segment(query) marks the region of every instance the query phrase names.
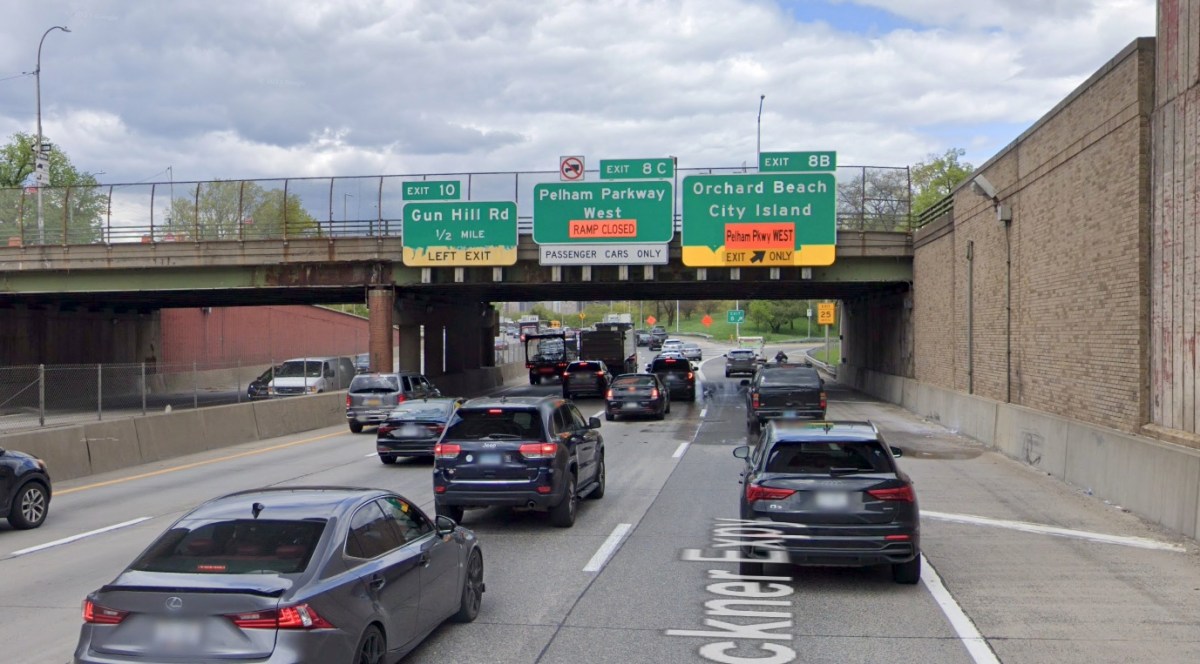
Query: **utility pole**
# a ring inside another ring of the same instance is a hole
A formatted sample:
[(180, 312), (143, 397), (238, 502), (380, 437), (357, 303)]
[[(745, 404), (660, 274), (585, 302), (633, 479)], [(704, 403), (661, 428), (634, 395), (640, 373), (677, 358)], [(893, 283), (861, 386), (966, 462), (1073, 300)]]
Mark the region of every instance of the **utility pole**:
[[(53, 26), (45, 31), (39, 42), (35, 72), (36, 106), (37, 110), (37, 139), (34, 147), (35, 157), (36, 198), (37, 208), (38, 244), (45, 244), (43, 204), (42, 188), (48, 183), (49, 174), (48, 156), (44, 155), (43, 144), (43, 136), (41, 116), (40, 87), (40, 62), (43, 43), (47, 35), (54, 30), (61, 30), (66, 33), (70, 32), (69, 28), (62, 26)], [(62, 241), (66, 243), (66, 237)]]
[(761, 124), (763, 104), (765, 99), (765, 94), (761, 94), (757, 120), (757, 132), (756, 155), (756, 172), (757, 172), (761, 163)]

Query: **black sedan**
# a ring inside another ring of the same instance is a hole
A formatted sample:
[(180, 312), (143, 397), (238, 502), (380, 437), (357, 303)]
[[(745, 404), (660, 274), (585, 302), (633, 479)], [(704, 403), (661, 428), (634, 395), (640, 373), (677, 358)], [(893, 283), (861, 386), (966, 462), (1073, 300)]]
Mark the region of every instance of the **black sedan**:
[(433, 457), (435, 445), (440, 438), (450, 417), (462, 402), (461, 398), (434, 398), (404, 402), (394, 408), (377, 430), (376, 449), (383, 464), (395, 464), (399, 457)]
[(605, 419), (611, 421), (622, 416), (649, 415), (661, 420), (670, 412), (670, 400), (667, 388), (656, 374), (627, 374), (619, 376), (613, 381), (605, 396)]
[(745, 546), (741, 563), (742, 574), (763, 574), (763, 563), (845, 566), (890, 565), (895, 582), (912, 585), (920, 580), (919, 510), (911, 479), (898, 468), (893, 459), (902, 455), (898, 448), (889, 447), (871, 422), (804, 422), (774, 419), (766, 424), (756, 447), (742, 446), (734, 449), (734, 456), (745, 459), (740, 518), (758, 522), (763, 529), (777, 531), (779, 544), (768, 547)]
[(46, 518), (51, 495), (51, 482), (44, 461), (22, 452), (0, 448), (0, 517), (7, 516), (10, 525), (16, 529), (31, 529), (40, 526)]
[(111, 583), (88, 595), (83, 604), (83, 623), (74, 662), (100, 664), (175, 661), (253, 662), (263, 664), (306, 662), (353, 662), (357, 664), (391, 663), (412, 649), (447, 618), (469, 623), (477, 616), (484, 587), (482, 554), (473, 533), (443, 516), (432, 522), (420, 509), (400, 496), (378, 489), (327, 487), (291, 487), (240, 492), (207, 502), (180, 518)]
[(281, 365), (273, 367), (267, 369), (249, 384), (247, 390), (247, 396), (249, 400), (266, 399), (270, 397), (268, 387), (276, 372), (281, 369)]

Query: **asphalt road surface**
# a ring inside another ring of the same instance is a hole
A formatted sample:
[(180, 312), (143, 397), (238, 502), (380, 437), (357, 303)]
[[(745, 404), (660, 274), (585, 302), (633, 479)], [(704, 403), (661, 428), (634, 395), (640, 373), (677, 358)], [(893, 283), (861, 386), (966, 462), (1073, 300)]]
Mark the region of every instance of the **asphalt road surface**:
[[(1200, 662), (1200, 566), (1194, 541), (1177, 538), (1065, 484), (996, 454), (900, 409), (830, 385), (830, 419), (874, 419), (891, 444), (904, 448), (901, 464), (915, 479), (922, 510), (923, 583), (897, 586), (886, 569), (767, 567), (767, 581), (736, 580), (737, 565), (720, 559), (737, 513), (740, 463), (729, 452), (745, 440), (745, 415), (737, 379), (725, 379), (717, 346), (705, 345), (705, 398), (691, 404), (675, 403), (666, 421), (605, 422), (609, 487), (603, 500), (584, 501), (573, 529), (553, 529), (544, 515), (503, 510), (468, 511), (463, 524), (477, 531), (485, 553), (487, 590), (478, 620), (470, 625), (444, 625), (404, 661), (417, 663), (810, 662)], [(211, 496), (266, 485), (354, 485), (392, 488), (432, 511), (430, 463), (422, 461), (383, 466), (375, 456), (373, 430), (359, 436), (334, 427), (58, 484), (47, 523), (38, 530), (17, 532), (0, 523), (0, 661), (27, 664), (68, 662), (78, 636), (80, 602), (86, 593), (110, 580), (178, 515)], [(508, 394), (555, 394), (560, 387), (507, 387)], [(579, 402), (585, 416), (601, 410), (599, 399)]]

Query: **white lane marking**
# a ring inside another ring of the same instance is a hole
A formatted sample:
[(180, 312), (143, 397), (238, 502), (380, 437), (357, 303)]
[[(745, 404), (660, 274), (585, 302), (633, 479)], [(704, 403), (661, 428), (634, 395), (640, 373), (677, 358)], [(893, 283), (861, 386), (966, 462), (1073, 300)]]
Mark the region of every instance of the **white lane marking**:
[(610, 557), (614, 554), (627, 532), (632, 528), (632, 524), (622, 523), (617, 526), (610, 535), (596, 552), (583, 569), (584, 572), (597, 572), (601, 570), (607, 562)]
[(927, 517), (932, 519), (965, 524), (990, 526), (1010, 529), (1024, 532), (1065, 537), (1146, 549), (1185, 552), (1185, 546), (1140, 537), (1112, 535), (1080, 530), (1076, 530), (1033, 523), (998, 519), (969, 515), (954, 514), (921, 510), (921, 517)]
[(146, 516), (120, 523), (53, 541), (32, 547), (15, 551), (10, 554), (12, 557), (16, 557), (73, 542), (89, 537), (134, 525), (151, 519), (152, 517)]
[(374, 457), (377, 455), (377, 452), (373, 453), (372, 453), (365, 455), (365, 458), (369, 458)]
[(945, 586), (936, 571), (922, 553), (921, 558), (922, 565), (921, 580), (939, 606), (971, 657), (976, 664), (999, 664), (999, 660), (993, 652), (985, 639)]
[(707, 407), (704, 407), (700, 413), (700, 418), (705, 418), (707, 413)]
[(682, 442), (677, 448), (672, 457), (677, 459), (682, 457), (690, 445), (690, 442)]
[(599, 418), (600, 417), (606, 412), (603, 408), (590, 416), (591, 417), (595, 417)]

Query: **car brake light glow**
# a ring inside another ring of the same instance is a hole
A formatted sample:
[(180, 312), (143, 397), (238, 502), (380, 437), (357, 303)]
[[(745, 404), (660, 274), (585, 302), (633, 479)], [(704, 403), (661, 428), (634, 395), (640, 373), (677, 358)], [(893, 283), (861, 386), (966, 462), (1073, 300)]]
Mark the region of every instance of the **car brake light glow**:
[(503, 409), (494, 408), (492, 409), (488, 409), (487, 413), (492, 415), (499, 414), (503, 414)]
[(347, 393), (346, 400), (346, 406), (347, 408), (351, 407), (352, 403), (352, 399), (350, 395), (348, 394)]
[(611, 389), (607, 390), (605, 398), (609, 400), (613, 400), (613, 391), (614, 390)]
[(377, 430), (377, 436), (382, 436), (387, 434), (394, 430), (394, 427), (384, 424), (380, 424)]
[(330, 629), (334, 626), (323, 618), (310, 606), (305, 603), (300, 605), (265, 611), (237, 614), (228, 616), (237, 627), (245, 629), (297, 629), (301, 630), (316, 629)]
[(519, 451), (522, 456), (528, 459), (548, 459), (554, 457), (558, 449), (557, 443), (530, 443), (519, 446)]
[(85, 623), (96, 624), (115, 625), (122, 622), (129, 612), (112, 609), (96, 604), (90, 600), (85, 599), (82, 608), (83, 619)]
[(748, 484), (745, 491), (747, 502), (753, 502), (763, 500), (775, 501), (785, 499), (796, 493), (794, 489), (788, 489), (765, 487), (754, 484)]
[(911, 486), (905, 485), (900, 487), (873, 489), (866, 491), (869, 495), (880, 500), (892, 501), (915, 502), (915, 496)]
[(687, 374), (687, 379), (689, 380), (693, 380), (694, 378), (694, 373), (689, 371)]
[(756, 409), (760, 407), (760, 399), (759, 394), (755, 392), (751, 394), (752, 403), (752, 407)]
[(434, 454), (436, 458), (443, 458), (452, 459), (457, 457), (461, 451), (461, 447), (459, 444), (447, 443), (439, 443), (435, 445)]
[(405, 401), (407, 397), (403, 394), (401, 393), (396, 395), (395, 402), (397, 405)]
[(902, 534), (896, 535), (887, 535), (884, 537), (885, 541), (907, 541), (911, 539), (910, 535)]
[(658, 399), (660, 395), (658, 389), (653, 387), (651, 393), (650, 398), (653, 399)]
[(676, 362), (676, 360), (672, 358), (668, 358), (663, 361), (668, 364), (672, 364)]
[(595, 374), (597, 376), (604, 376), (605, 374), (605, 372), (601, 370), (600, 371), (596, 371)]

